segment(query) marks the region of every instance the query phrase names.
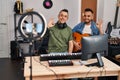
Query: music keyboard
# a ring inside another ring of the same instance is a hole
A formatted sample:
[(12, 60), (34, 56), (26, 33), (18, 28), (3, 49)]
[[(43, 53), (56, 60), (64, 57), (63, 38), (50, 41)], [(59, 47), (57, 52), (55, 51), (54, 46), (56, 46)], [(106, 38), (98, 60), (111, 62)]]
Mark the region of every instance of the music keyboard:
[(80, 59), (81, 58), (81, 54), (83, 53), (70, 53), (72, 54), (66, 53), (50, 53), (48, 54), (40, 54), (40, 61), (52, 60), (56, 60), (69, 59)]
[(69, 59), (65, 60), (48, 60), (49, 67), (50, 66), (72, 66), (73, 64), (74, 63), (70, 60)]

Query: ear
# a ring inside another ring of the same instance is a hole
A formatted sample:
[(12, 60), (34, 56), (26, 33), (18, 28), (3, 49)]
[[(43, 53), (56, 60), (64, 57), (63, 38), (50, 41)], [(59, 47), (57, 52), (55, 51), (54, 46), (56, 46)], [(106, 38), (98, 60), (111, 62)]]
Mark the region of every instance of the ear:
[(68, 14), (67, 19), (68, 21), (69, 16)]
[(84, 17), (84, 11), (82, 14), (82, 17)]
[(58, 14), (58, 18), (59, 20), (60, 13)]
[(94, 14), (92, 14), (91, 18), (93, 21), (94, 17)]

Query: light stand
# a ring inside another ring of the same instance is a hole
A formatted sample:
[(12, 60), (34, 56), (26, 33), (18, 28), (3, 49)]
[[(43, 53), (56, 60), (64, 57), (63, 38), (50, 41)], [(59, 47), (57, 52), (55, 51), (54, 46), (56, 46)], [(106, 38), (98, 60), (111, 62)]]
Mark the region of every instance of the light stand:
[(34, 40), (32, 39), (33, 37), (32, 31), (30, 34), (29, 32), (29, 39), (30, 37), (29, 42), (29, 48), (30, 60), (30, 67), (29, 65), (30, 71), (30, 80), (32, 80), (32, 52)]
[(30, 80), (32, 80), (32, 53), (34, 53), (33, 47), (34, 49), (33, 44), (35, 40), (40, 40), (45, 34), (47, 29), (47, 25), (46, 21), (44, 17), (41, 13), (38, 13), (34, 11), (31, 12), (25, 13), (21, 16), (21, 17), (18, 23), (18, 29), (20, 33), (23, 38), (29, 41), (29, 47), (30, 61), (30, 67), (29, 65), (30, 71)]

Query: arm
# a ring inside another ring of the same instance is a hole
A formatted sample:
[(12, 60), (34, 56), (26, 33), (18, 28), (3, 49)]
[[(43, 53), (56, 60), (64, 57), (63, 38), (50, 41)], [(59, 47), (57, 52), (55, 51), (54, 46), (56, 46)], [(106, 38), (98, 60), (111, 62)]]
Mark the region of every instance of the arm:
[(72, 53), (73, 49), (73, 40), (70, 40), (69, 42), (68, 53)]
[(103, 29), (102, 27), (104, 26), (102, 26), (103, 22), (102, 20), (98, 20), (97, 25), (96, 25), (99, 30), (100, 34), (104, 34)]
[(81, 50), (80, 42), (77, 42), (73, 40), (73, 45), (75, 50), (73, 51), (77, 51)]
[(48, 23), (48, 28), (50, 28), (54, 26), (55, 25), (54, 20), (55, 19), (51, 18)]

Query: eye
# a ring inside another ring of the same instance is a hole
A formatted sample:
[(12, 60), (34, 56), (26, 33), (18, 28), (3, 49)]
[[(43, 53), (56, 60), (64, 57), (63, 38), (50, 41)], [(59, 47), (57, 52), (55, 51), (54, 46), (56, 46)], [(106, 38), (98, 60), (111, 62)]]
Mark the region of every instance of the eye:
[(90, 17), (90, 15), (84, 15), (84, 17)]
[(64, 14), (62, 13), (60, 13), (60, 16), (64, 16)]

